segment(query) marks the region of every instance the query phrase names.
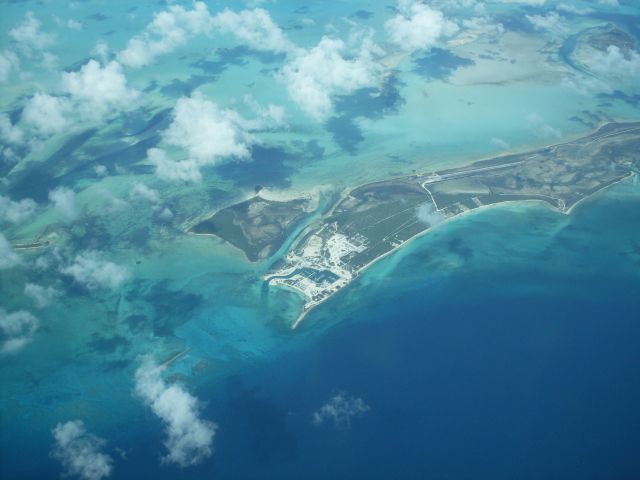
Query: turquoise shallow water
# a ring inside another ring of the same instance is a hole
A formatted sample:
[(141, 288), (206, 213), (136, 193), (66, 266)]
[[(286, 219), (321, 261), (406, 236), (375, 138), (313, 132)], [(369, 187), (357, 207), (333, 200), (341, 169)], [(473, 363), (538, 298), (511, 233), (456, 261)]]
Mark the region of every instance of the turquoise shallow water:
[[(531, 30), (524, 17), (554, 12), (555, 2), (541, 8), (488, 3), (488, 14), (505, 26), (504, 36), (443, 44), (441, 57), (397, 56), (384, 34), (384, 22), (394, 14), (384, 3), (318, 2), (263, 2), (293, 43), (310, 48), (326, 33), (347, 40), (351, 27), (366, 28), (390, 54), (388, 78), (379, 86), (334, 94), (335, 111), (324, 121), (316, 121), (291, 102), (284, 84), (274, 75), (284, 58), (232, 50), (239, 44), (231, 35), (200, 36), (144, 69), (123, 69), (130, 85), (144, 93), (132, 112), (52, 137), (12, 165), (3, 160), (2, 196), (36, 199), (40, 208), (27, 222), (2, 224), (2, 233), (14, 244), (52, 233), (53, 246), (43, 251), (21, 251), (21, 265), (0, 271), (0, 305), (8, 311), (32, 310), (42, 325), (30, 344), (0, 362), (0, 476), (11, 478), (57, 478), (62, 466), (51, 455), (55, 423), (78, 419), (107, 442), (104, 448), (114, 459), (114, 478), (425, 478), (638, 478), (638, 340), (640, 249), (639, 186), (636, 178), (595, 196), (564, 217), (538, 204), (505, 205), (472, 213), (440, 227), (369, 268), (355, 283), (312, 312), (294, 333), (288, 327), (304, 303), (294, 292), (266, 287), (260, 278), (286, 249), (267, 261), (251, 265), (237, 249), (215, 238), (184, 235), (187, 225), (252, 193), (256, 184), (284, 190), (319, 190), (324, 207), (344, 188), (394, 175), (449, 167), (507, 151), (520, 151), (577, 137), (590, 131), (589, 119), (639, 120), (637, 84), (611, 83), (625, 92), (607, 96), (602, 90), (582, 91), (569, 84), (575, 74), (558, 55), (563, 39)], [(28, 97), (39, 91), (58, 94), (60, 70), (78, 70), (99, 38), (117, 52), (163, 7), (152, 3), (90, 1), (63, 8), (60, 3), (1, 5), (2, 49), (16, 49), (6, 34), (31, 10), (56, 40), (48, 50), (58, 58), (55, 66), (43, 69), (39, 55), (20, 54), (21, 73), (3, 85), (0, 107), (14, 122)], [(172, 184), (157, 178), (144, 160), (147, 149), (158, 145), (177, 99), (193, 91), (251, 118), (244, 96), (283, 107), (288, 128), (260, 132), (250, 160), (206, 168), (200, 184)], [(164, 360), (185, 352), (166, 372), (205, 403), (202, 416), (219, 423), (214, 455), (198, 466), (184, 469), (160, 464), (164, 435), (162, 423), (134, 396), (134, 374), (144, 354)], [(131, 277), (116, 289), (86, 290), (54, 267), (36, 269), (37, 258), (67, 261), (89, 249), (128, 269)], [(312, 413), (337, 392), (361, 398), (371, 408), (348, 427), (313, 426)], [(639, 15), (633, 2), (622, 2), (614, 17), (607, 8), (582, 16), (563, 14), (570, 33), (614, 21), (628, 28)], [(75, 191), (80, 216), (68, 221), (48, 205), (48, 191), (62, 185)], [(27, 281), (54, 287), (63, 294), (40, 311), (23, 292)], [(130, 197), (134, 181), (156, 189), (173, 218), (161, 219), (159, 209)], [(476, 14), (449, 6), (444, 11), (460, 23)], [(62, 28), (66, 17), (82, 21), (82, 30)], [(143, 131), (141, 144), (131, 146), (131, 133)], [(597, 8), (591, 2), (571, 2), (578, 7)], [(106, 177), (96, 174), (96, 165), (106, 166)], [(212, 13), (221, 10), (222, 4), (208, 4)], [(486, 55), (504, 57), (494, 64)]]
[[(183, 478), (199, 478), (212, 472), (225, 478), (253, 478), (260, 474), (275, 478), (345, 476), (355, 469), (370, 478), (384, 478), (395, 473), (407, 478), (455, 473), (458, 478), (509, 478), (525, 470), (531, 478), (596, 478), (611, 471), (630, 479), (638, 472), (634, 432), (639, 420), (634, 406), (640, 394), (637, 373), (639, 275), (637, 186), (627, 182), (580, 206), (568, 218), (537, 205), (497, 208), (462, 218), (413, 242), (405, 251), (373, 266), (350, 288), (310, 315), (301, 329), (293, 334), (275, 322), (256, 321), (250, 307), (218, 307), (211, 302), (175, 332), (194, 349), (174, 370), (192, 376), (189, 383), (198, 396), (207, 400), (206, 414), (220, 422), (215, 458), (198, 468), (178, 473)], [(16, 398), (21, 415), (6, 409), (3, 451), (22, 452), (2, 462), (23, 478), (39, 478), (56, 464), (23, 462), (30, 456), (44, 458), (49, 448), (48, 432), (52, 416), (79, 416), (92, 419), (90, 425), (137, 460), (119, 463), (119, 473), (127, 478), (151, 471), (161, 478), (174, 478), (175, 470), (153, 466), (158, 454), (150, 439), (162, 436), (159, 427), (137, 402), (131, 402), (130, 366), (119, 372), (104, 372), (103, 355), (76, 352), (76, 362), (53, 368), (55, 376), (40, 380), (33, 394)], [(372, 410), (347, 428), (314, 427), (310, 415), (325, 398), (340, 390), (363, 397)], [(202, 374), (189, 373), (195, 358), (206, 358), (211, 364)], [(48, 391), (49, 400), (29, 403), (34, 394), (41, 398)], [(611, 449), (608, 442), (617, 442), (621, 448)]]

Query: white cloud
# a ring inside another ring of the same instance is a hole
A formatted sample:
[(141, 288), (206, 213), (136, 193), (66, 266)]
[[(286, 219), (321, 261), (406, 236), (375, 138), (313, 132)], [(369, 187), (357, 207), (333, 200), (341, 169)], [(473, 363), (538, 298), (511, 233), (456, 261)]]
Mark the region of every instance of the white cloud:
[(271, 104), (263, 107), (249, 94), (243, 96), (244, 103), (249, 107), (256, 116), (256, 118), (252, 120), (247, 120), (243, 123), (248, 130), (276, 130), (286, 126), (285, 117), (285, 110), (283, 107)]
[(75, 194), (71, 189), (64, 187), (60, 187), (51, 191), (50, 191), (48, 196), (54, 208), (67, 220), (75, 220), (79, 215), (79, 210), (76, 203)]
[(52, 430), (55, 441), (52, 456), (61, 462), (65, 471), (65, 476), (71, 476), (86, 480), (100, 480), (111, 475), (113, 461), (111, 457), (100, 450), (104, 447), (105, 441), (88, 432), (85, 428), (83, 422), (79, 420), (65, 422), (64, 424), (60, 423)]
[(59, 60), (57, 56), (48, 52), (44, 52), (42, 55), (42, 60), (41, 64), (42, 68), (46, 70), (53, 71), (57, 70), (58, 66), (58, 60)]
[(19, 255), (15, 253), (11, 245), (3, 234), (0, 231), (0, 270), (5, 269), (11, 268), (17, 265), (21, 262)]
[(385, 27), (389, 35), (391, 43), (406, 51), (427, 50), (434, 46), (437, 42), (458, 32), (458, 26), (444, 17), (443, 13), (415, 0), (398, 0), (398, 14), (385, 23)]
[(149, 187), (139, 182), (135, 182), (131, 189), (130, 193), (130, 197), (134, 200), (145, 200), (152, 203), (156, 204), (161, 203), (162, 200), (158, 191)]
[(73, 277), (75, 281), (83, 285), (90, 290), (101, 288), (115, 289), (121, 285), (129, 276), (129, 272), (126, 268), (109, 261), (103, 260), (97, 252), (93, 251), (89, 251), (77, 255), (73, 263), (65, 267), (60, 268), (61, 273)]
[(569, 30), (562, 16), (555, 12), (551, 12), (545, 15), (526, 15), (527, 20), (538, 30), (549, 31), (560, 34), (565, 33)]
[(331, 97), (335, 92), (348, 93), (358, 88), (376, 85), (380, 81), (382, 73), (382, 65), (374, 59), (380, 52), (379, 48), (368, 38), (361, 39), (359, 46), (354, 51), (350, 51), (342, 40), (325, 36), (316, 46), (308, 50), (299, 49), (293, 57), (281, 70), (280, 77), (287, 87), (290, 97), (304, 111), (316, 119), (321, 121), (329, 115), (333, 107)]
[(26, 102), (21, 118), (22, 122), (33, 127), (36, 133), (44, 137), (64, 132), (70, 128), (85, 127), (87, 122), (100, 122), (107, 116), (117, 112), (129, 110), (136, 107), (135, 101), (139, 96), (140, 92), (128, 86), (126, 78), (119, 63), (114, 61), (103, 66), (95, 60), (90, 60), (77, 72), (63, 72), (61, 79), (61, 90), (68, 96), (54, 96), (43, 93), (37, 93)]
[(206, 99), (197, 92), (190, 97), (183, 97), (177, 101), (173, 114), (173, 122), (163, 133), (163, 140), (168, 145), (186, 150), (189, 159), (177, 161), (169, 159), (164, 150), (153, 148), (147, 152), (148, 160), (156, 166), (156, 175), (166, 180), (197, 181), (201, 179), (200, 167), (220, 163), (231, 158), (246, 159), (250, 158), (250, 146), (257, 141), (247, 130), (251, 125), (235, 111), (219, 108), (217, 104)]
[(594, 9), (587, 7), (581, 8), (570, 4), (564, 3), (559, 3), (556, 8), (561, 11), (578, 15), (586, 15), (594, 12)]
[(572, 88), (580, 94), (586, 96), (591, 96), (600, 92), (610, 92), (612, 89), (606, 82), (591, 75), (586, 75), (576, 72), (574, 72), (568, 76), (567, 76), (562, 79), (562, 84), (567, 87)]
[(598, 0), (598, 3), (602, 5), (615, 7), (619, 7), (620, 6), (618, 0)]
[(193, 8), (189, 10), (179, 5), (170, 5), (168, 9), (155, 14), (153, 21), (147, 25), (143, 33), (130, 39), (125, 49), (118, 54), (118, 59), (123, 65), (134, 68), (138, 68), (151, 64), (157, 56), (170, 53), (180, 46), (185, 44), (191, 36), (209, 32), (211, 29), (212, 19), (205, 2), (193, 2)]
[(267, 11), (261, 8), (257, 8), (252, 10), (244, 10), (238, 13), (226, 9), (213, 18), (213, 23), (222, 33), (231, 33), (238, 39), (253, 49), (263, 51), (283, 52), (282, 53), (291, 51), (294, 47), (284, 34), (277, 24), (275, 24)]
[(169, 453), (162, 458), (164, 463), (174, 463), (181, 467), (196, 465), (213, 454), (212, 444), (217, 426), (213, 423), (200, 418), (200, 401), (177, 384), (167, 385), (161, 376), (166, 367), (156, 365), (149, 357), (145, 357), (135, 375), (135, 389), (136, 393), (166, 425), (167, 438), (164, 443)]
[(80, 30), (83, 28), (83, 24), (80, 22), (74, 19), (68, 19), (66, 23), (66, 25), (69, 29), (76, 30)]
[(23, 310), (7, 313), (4, 309), (0, 308), (0, 333), (1, 337), (0, 352), (4, 354), (10, 354), (15, 353), (21, 349), (32, 340), (32, 338), (39, 326), (38, 320), (30, 313)]
[(544, 138), (559, 138), (562, 134), (561, 132), (548, 124), (546, 122), (543, 117), (536, 113), (532, 113), (526, 116), (526, 122), (528, 127), (537, 137)]
[(91, 52), (91, 54), (101, 60), (102, 63), (106, 63), (109, 55), (109, 47), (107, 43), (102, 40), (99, 40), (94, 47)]
[(32, 283), (27, 283), (23, 292), (35, 302), (37, 308), (41, 309), (50, 305), (61, 295), (60, 291), (50, 286), (45, 287)]
[(346, 397), (342, 392), (329, 399), (320, 409), (313, 413), (312, 422), (316, 425), (321, 425), (326, 422), (330, 422), (337, 427), (349, 427), (353, 417), (359, 416), (369, 411), (370, 407), (360, 398), (352, 397)]
[(12, 124), (10, 119), (8, 115), (4, 113), (0, 113), (0, 141), (6, 144), (15, 145), (21, 145), (24, 141), (24, 133), (20, 127)]
[(54, 42), (54, 37), (50, 34), (41, 31), (40, 28), (42, 24), (34, 15), (33, 12), (27, 12), (23, 21), (11, 30), (9, 32), (9, 36), (13, 38), (21, 47), (25, 47), (29, 49), (41, 50), (53, 44)]
[(8, 50), (3, 50), (5, 51), (0, 52), (0, 83), (4, 83), (8, 82), (11, 72), (15, 70), (16, 72), (19, 68), (19, 61), (17, 56), (13, 52)]
[(416, 212), (416, 217), (421, 221), (429, 226), (433, 226), (438, 224), (446, 218), (434, 207), (433, 203), (429, 202), (430, 203), (425, 203), (417, 207)]
[(499, 3), (518, 4), (520, 4), (536, 6), (541, 6), (545, 4), (547, 0), (492, 0)]
[(48, 250), (37, 258), (34, 263), (34, 267), (39, 270), (46, 270), (55, 265), (59, 265), (63, 262), (63, 258), (59, 247), (54, 246), (53, 248)]
[(495, 23), (491, 17), (487, 15), (475, 17), (467, 19), (462, 20), (462, 26), (464, 29), (464, 34), (468, 36), (475, 37), (482, 35), (500, 35), (504, 33), (504, 26), (499, 23)]
[(63, 132), (69, 127), (70, 123), (68, 116), (71, 111), (71, 105), (68, 99), (61, 97), (57, 97), (42, 93), (37, 93), (28, 100), (22, 113), (21, 121), (34, 127), (37, 133), (43, 136), (48, 136)]
[(126, 201), (116, 196), (108, 189), (102, 187), (98, 187), (95, 192), (95, 198), (101, 200), (96, 205), (95, 211), (101, 215), (111, 215), (128, 207), (129, 205)]
[(190, 158), (201, 164), (214, 164), (227, 157), (248, 158), (250, 154), (249, 147), (256, 140), (242, 127), (244, 120), (235, 111), (220, 109), (215, 103), (205, 99), (202, 95), (196, 92), (190, 97), (184, 97), (178, 100), (174, 109), (173, 122), (163, 134), (164, 141), (170, 145), (188, 150)]
[(174, 216), (173, 212), (168, 208), (165, 207), (160, 213), (159, 216), (162, 220), (168, 221), (172, 219)]
[(616, 79), (629, 80), (636, 82), (640, 80), (640, 55), (636, 50), (631, 50), (625, 55), (616, 45), (610, 45), (605, 52), (596, 51), (591, 56), (588, 62), (591, 69), (602, 76)]
[(501, 149), (506, 150), (510, 148), (510, 147), (509, 143), (502, 139), (497, 137), (495, 137), (491, 139), (491, 143)]
[(76, 103), (80, 114), (85, 118), (99, 120), (110, 112), (130, 109), (140, 92), (128, 87), (126, 78), (119, 63), (114, 61), (102, 66), (96, 60), (90, 60), (77, 72), (63, 73), (62, 84), (63, 88)]
[(194, 160), (173, 160), (169, 158), (164, 150), (157, 148), (152, 148), (147, 151), (147, 161), (156, 167), (155, 173), (160, 179), (173, 182), (198, 182), (203, 178), (198, 165)]
[(33, 215), (37, 206), (37, 205), (32, 199), (25, 199), (18, 201), (13, 201), (8, 197), (0, 195), (0, 225), (4, 222), (15, 223), (19, 223), (24, 221)]

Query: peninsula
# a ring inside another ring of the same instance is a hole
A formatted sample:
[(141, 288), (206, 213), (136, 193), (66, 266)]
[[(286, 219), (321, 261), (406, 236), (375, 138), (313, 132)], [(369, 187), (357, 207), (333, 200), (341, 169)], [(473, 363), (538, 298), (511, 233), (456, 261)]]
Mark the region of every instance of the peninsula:
[(315, 209), (315, 198), (311, 195), (301, 196), (286, 200), (269, 198), (268, 194), (262, 192), (247, 200), (219, 210), (215, 214), (191, 227), (189, 233), (200, 235), (215, 235), (242, 250), (250, 261), (257, 261), (267, 258), (275, 253), (300, 222), (304, 218)]
[[(414, 175), (367, 184), (349, 191), (325, 214), (298, 234), (284, 259), (264, 278), (268, 284), (294, 288), (307, 299), (302, 312), (292, 326), (296, 327), (309, 311), (349, 284), (365, 268), (414, 238), (427, 232), (439, 223), (478, 208), (504, 202), (533, 200), (545, 202), (557, 211), (567, 214), (576, 204), (594, 193), (636, 173), (640, 167), (640, 122), (606, 124), (593, 133), (573, 141), (523, 153), (506, 155), (476, 162), (465, 167)], [(260, 243), (251, 251), (258, 253)]]

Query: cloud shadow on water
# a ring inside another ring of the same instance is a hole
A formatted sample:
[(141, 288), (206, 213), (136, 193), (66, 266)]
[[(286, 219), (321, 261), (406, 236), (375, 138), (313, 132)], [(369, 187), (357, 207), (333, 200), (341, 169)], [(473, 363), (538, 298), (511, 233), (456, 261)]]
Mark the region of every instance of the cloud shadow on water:
[(61, 184), (60, 179), (56, 178), (57, 173), (71, 166), (77, 160), (74, 154), (79, 149), (95, 135), (97, 129), (91, 129), (72, 136), (55, 152), (43, 161), (32, 162), (25, 168), (14, 174), (10, 175), (9, 180), (10, 184), (9, 191), (13, 199), (31, 198), (38, 202), (46, 202), (48, 198), (48, 192)]
[(253, 455), (257, 462), (266, 464), (293, 458), (296, 454), (296, 440), (288, 425), (287, 418), (287, 412), (275, 403), (261, 396), (257, 388), (247, 388), (237, 376), (228, 380), (227, 389), (227, 400), (229, 407), (233, 410), (238, 421), (244, 423), (244, 427), (248, 430), (245, 441), (252, 441)]
[(268, 64), (281, 63), (285, 58), (283, 54), (277, 54), (269, 52), (260, 52), (249, 48), (245, 46), (237, 46), (232, 48), (218, 48), (215, 52), (216, 59), (202, 58), (188, 65), (199, 70), (203, 73), (190, 76), (187, 80), (175, 78), (170, 83), (165, 85), (160, 88), (160, 92), (167, 96), (174, 97), (187, 96), (203, 84), (215, 82), (231, 66), (244, 67), (250, 63), (250, 59), (255, 59), (264, 64)]
[[(144, 283), (136, 285), (127, 293), (127, 300), (133, 302), (138, 301), (142, 298), (148, 305), (152, 306), (155, 312), (152, 328), (155, 336), (172, 336), (175, 329), (189, 320), (197, 309), (201, 307), (205, 300), (202, 296), (173, 289), (168, 281), (162, 281), (154, 284), (149, 290)], [(143, 327), (141, 324), (135, 326)]]
[(216, 174), (226, 180), (233, 181), (237, 186), (253, 188), (258, 185), (280, 188), (287, 188), (291, 185), (290, 176), (295, 169), (289, 165), (296, 160), (296, 157), (282, 148), (278, 147), (272, 147), (261, 145), (255, 145), (251, 151), (251, 161), (239, 161), (227, 163), (215, 167)]
[(447, 80), (454, 71), (461, 67), (472, 66), (476, 63), (472, 60), (458, 56), (447, 50), (439, 48), (434, 48), (429, 52), (413, 59), (414, 66), (413, 71), (424, 78), (440, 80)]
[(365, 139), (361, 129), (357, 123), (357, 118), (379, 119), (387, 115), (396, 113), (405, 102), (400, 92), (401, 83), (396, 74), (389, 76), (381, 88), (365, 88), (359, 89), (349, 95), (342, 95), (335, 97), (335, 109), (336, 115), (328, 120), (325, 124), (325, 128), (331, 133), (335, 142), (344, 150), (353, 156), (357, 153), (359, 144)]

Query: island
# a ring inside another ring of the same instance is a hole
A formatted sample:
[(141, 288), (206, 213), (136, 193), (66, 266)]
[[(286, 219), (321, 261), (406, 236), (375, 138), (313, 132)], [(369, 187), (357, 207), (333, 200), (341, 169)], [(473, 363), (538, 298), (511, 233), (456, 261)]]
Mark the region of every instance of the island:
[(628, 58), (638, 47), (633, 35), (627, 32), (617, 25), (609, 24), (588, 28), (568, 38), (562, 48), (560, 54), (569, 64), (578, 70), (590, 76), (598, 76), (599, 72), (593, 68), (593, 59), (598, 58), (598, 54), (603, 55), (607, 55), (610, 49), (615, 48), (623, 57)]
[(505, 155), (473, 163), (465, 167), (417, 174), (363, 185), (348, 191), (320, 218), (300, 231), (292, 243), (287, 254), (263, 279), (269, 284), (295, 289), (305, 297), (304, 309), (291, 327), (296, 328), (307, 313), (353, 281), (365, 268), (441, 223), (473, 210), (509, 201), (533, 201), (544, 202), (557, 211), (566, 214), (583, 199), (636, 173), (640, 165), (640, 122), (606, 124), (593, 133), (573, 141), (523, 153)]
[(213, 215), (191, 227), (187, 232), (198, 235), (215, 235), (243, 251), (247, 258), (251, 261), (258, 261), (269, 257), (275, 253), (293, 232), (297, 225), (316, 208), (316, 200), (314, 196), (309, 194), (290, 198), (278, 198), (266, 191), (261, 191), (248, 200), (226, 207), (220, 210)]

